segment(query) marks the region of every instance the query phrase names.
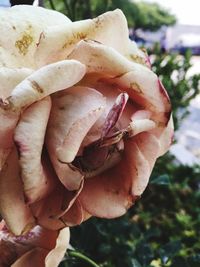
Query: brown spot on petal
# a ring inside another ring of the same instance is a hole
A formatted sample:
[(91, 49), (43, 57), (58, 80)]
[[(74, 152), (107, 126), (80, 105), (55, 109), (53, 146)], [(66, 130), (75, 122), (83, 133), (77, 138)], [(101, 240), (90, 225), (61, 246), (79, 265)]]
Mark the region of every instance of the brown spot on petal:
[(146, 66), (145, 58), (142, 57), (138, 55), (132, 54), (129, 55), (129, 56), (131, 60), (135, 62)]
[(140, 94), (142, 94), (143, 93), (140, 87), (136, 82), (132, 82), (130, 85), (130, 88), (136, 91)]
[(20, 38), (22, 39), (20, 39), (15, 42), (15, 46), (18, 50), (19, 53), (25, 56), (27, 54), (29, 46), (32, 44), (33, 40), (33, 38), (31, 34), (27, 32), (24, 32), (23, 36)]
[(68, 39), (67, 40), (65, 44), (64, 44), (62, 48), (65, 49), (69, 46), (73, 45), (77, 43), (81, 40), (85, 39), (87, 37), (87, 33), (79, 32), (75, 33), (73, 33), (72, 38)]
[(41, 94), (45, 91), (43, 89), (36, 81), (28, 80), (31, 82), (32, 88), (36, 91)]

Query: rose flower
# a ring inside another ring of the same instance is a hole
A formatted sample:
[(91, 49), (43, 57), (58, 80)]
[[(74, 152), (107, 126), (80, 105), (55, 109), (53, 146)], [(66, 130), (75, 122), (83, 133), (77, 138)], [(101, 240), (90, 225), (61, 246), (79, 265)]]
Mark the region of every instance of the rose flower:
[(35, 225), (56, 231), (68, 226), (77, 225), (92, 216), (111, 218), (123, 215), (141, 195), (146, 187), (153, 167), (157, 158), (167, 151), (172, 140), (173, 130), (170, 101), (164, 88), (158, 78), (152, 71), (147, 55), (129, 40), (127, 22), (123, 13), (119, 10), (108, 12), (92, 20), (73, 22), (60, 13), (32, 6), (17, 6), (10, 9), (0, 10), (0, 127), (0, 212), (9, 230), (15, 235), (25, 234)]
[(39, 226), (34, 227), (30, 232), (22, 236), (15, 236), (10, 233), (7, 228), (3, 221), (0, 224), (0, 267), (6, 267), (10, 266), (15, 267), (23, 267), (27, 266), (32, 267), (41, 267), (39, 266), (53, 267), (58, 266), (64, 255), (66, 250), (66, 247), (69, 243), (69, 228), (65, 228), (59, 232), (45, 229)]

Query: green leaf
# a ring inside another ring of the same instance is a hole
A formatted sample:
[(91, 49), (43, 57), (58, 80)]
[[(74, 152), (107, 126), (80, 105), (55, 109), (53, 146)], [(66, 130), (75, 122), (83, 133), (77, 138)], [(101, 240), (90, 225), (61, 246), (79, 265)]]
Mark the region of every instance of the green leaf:
[(159, 176), (155, 178), (153, 178), (150, 182), (150, 184), (161, 185), (169, 185), (170, 183), (170, 179), (168, 175), (166, 174), (164, 174)]

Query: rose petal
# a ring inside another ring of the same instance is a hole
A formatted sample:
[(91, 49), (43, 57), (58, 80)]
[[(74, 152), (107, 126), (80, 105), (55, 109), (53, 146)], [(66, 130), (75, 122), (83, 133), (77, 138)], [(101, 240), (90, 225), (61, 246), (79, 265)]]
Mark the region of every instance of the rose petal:
[(34, 202), (44, 197), (48, 194), (52, 187), (52, 183), (49, 179), (45, 174), (41, 161), (41, 157), (43, 146), (47, 123), (48, 122), (51, 106), (51, 101), (50, 97), (47, 97), (42, 100), (32, 105), (24, 111), (16, 128), (15, 127), (14, 139), (16, 144), (17, 144), (20, 156), (21, 176), (23, 181), (24, 191), (26, 196), (29, 203)]
[[(94, 216), (109, 218), (117, 217), (123, 215), (132, 204), (142, 193), (146, 187), (152, 169), (152, 165), (155, 161), (157, 157), (159, 146), (158, 142), (154, 136), (148, 133), (143, 133), (143, 137), (140, 137), (141, 134), (125, 142), (125, 148), (123, 158), (119, 165), (103, 174), (85, 181), (85, 185), (78, 198), (84, 209)], [(142, 143), (143, 138), (146, 138), (146, 142)]]
[[(4, 106), (1, 106), (0, 109), (0, 170), (5, 162), (7, 157), (10, 152), (13, 145), (12, 134), (13, 136), (13, 130), (17, 122), (19, 115), (15, 113), (8, 111), (4, 110)], [(18, 68), (14, 69), (3, 67), (1, 68), (0, 69), (0, 97), (1, 105), (5, 98), (9, 96), (16, 85), (33, 72), (31, 69), (23, 68)]]
[(35, 68), (35, 59), (34, 54), (37, 47), (36, 45), (38, 41), (43, 30), (47, 27), (54, 27), (58, 25), (68, 24), (70, 21), (67, 17), (60, 13), (50, 10), (38, 7), (23, 5), (17, 6), (17, 5), (11, 8), (0, 9), (0, 34), (1, 38), (0, 55), (0, 66), (13, 67), (22, 67)]
[(19, 118), (19, 114), (11, 111), (7, 111), (1, 108), (1, 103), (0, 106), (0, 172), (8, 156), (12, 149), (14, 143), (13, 142), (13, 135), (14, 129), (16, 125)]
[(45, 66), (36, 71), (27, 78), (20, 83), (15, 88), (12, 92), (10, 97), (6, 100), (7, 104), (5, 108), (13, 110), (20, 110), (45, 97), (53, 93), (58, 91), (69, 87), (76, 83), (82, 78), (85, 73), (85, 66), (77, 61), (73, 60), (64, 60), (59, 62)]
[(79, 61), (87, 66), (87, 71), (88, 73), (95, 72), (99, 73), (104, 73), (104, 75), (117, 76), (121, 75), (127, 72), (128, 72), (134, 68), (133, 62), (127, 59), (113, 48), (96, 42), (91, 40), (83, 40), (85, 41), (80, 41), (73, 51), (72, 52), (68, 57), (70, 59), (75, 59)]
[(66, 250), (69, 244), (69, 240), (70, 236), (69, 228), (65, 227), (67, 228), (62, 229), (59, 234), (57, 239), (55, 248), (52, 250), (50, 252), (47, 256), (45, 260), (45, 267), (57, 267), (64, 256)]
[(49, 251), (41, 248), (34, 248), (26, 253), (21, 257), (13, 264), (12, 263), (11, 267), (44, 267), (45, 256), (46, 257), (48, 253), (48, 252)]
[(49, 121), (46, 140), (47, 146), (51, 159), (52, 163), (61, 182), (70, 190), (77, 190), (80, 186), (83, 175), (74, 169), (70, 169), (68, 163), (72, 162), (76, 155), (80, 147), (82, 141), (89, 130), (101, 114), (104, 109), (105, 103), (104, 97), (99, 93), (91, 88), (83, 87), (74, 87), (56, 96), (53, 99), (53, 105), (51, 115)]
[(15, 148), (9, 156), (5, 165), (4, 165), (3, 169), (0, 173), (0, 211), (2, 216), (6, 222), (9, 228), (15, 235), (19, 235), (28, 230), (34, 225), (35, 221), (28, 206), (25, 203), (23, 193), (23, 187), (22, 182), (19, 176), (20, 169), (19, 168), (17, 154)]
[(171, 110), (171, 106), (169, 100), (165, 97), (163, 97), (164, 94), (161, 87), (159, 85), (157, 76), (150, 70), (138, 64), (135, 64), (135, 69), (132, 71), (118, 78), (109, 81), (116, 84), (120, 87), (124, 88), (128, 93), (130, 98), (135, 102), (141, 105), (143, 108), (152, 112), (152, 117), (155, 121), (163, 123), (162, 127), (168, 123), (169, 117)]
[(9, 97), (12, 91), (17, 85), (18, 84), (33, 72), (33, 70), (32, 69), (24, 68), (9, 68), (4, 67), (0, 68), (0, 82), (1, 80), (0, 87), (0, 98), (3, 99)]
[(27, 267), (31, 266), (44, 267), (57, 267), (64, 256), (64, 255), (69, 243), (69, 239), (70, 235), (69, 232), (69, 228), (65, 228), (60, 231), (60, 232), (56, 240), (56, 244), (54, 248), (49, 252), (49, 251), (43, 248), (36, 248), (30, 251), (25, 254), (18, 260), (11, 266), (13, 267)]
[(152, 132), (159, 140), (160, 145), (160, 149), (159, 156), (161, 156), (168, 151), (169, 148), (173, 141), (174, 133), (174, 129), (173, 120), (172, 116), (171, 116), (166, 128), (160, 134), (159, 128), (156, 132), (156, 130), (153, 130)]
[(63, 25), (58, 27), (50, 28), (44, 31), (43, 35), (41, 37), (36, 54), (36, 59), (38, 66), (42, 66), (48, 63), (54, 62), (60, 60), (64, 58), (72, 51), (74, 47), (80, 40), (85, 39), (92, 39), (105, 44), (115, 49), (126, 56), (130, 54), (136, 57), (144, 58), (145, 62), (144, 54), (137, 47), (137, 46), (131, 43), (128, 37), (129, 36), (126, 18), (125, 17), (121, 10), (117, 9), (117, 10), (108, 12), (103, 14), (96, 18), (92, 20), (88, 20), (78, 21), (70, 24), (70, 28), (68, 25)]

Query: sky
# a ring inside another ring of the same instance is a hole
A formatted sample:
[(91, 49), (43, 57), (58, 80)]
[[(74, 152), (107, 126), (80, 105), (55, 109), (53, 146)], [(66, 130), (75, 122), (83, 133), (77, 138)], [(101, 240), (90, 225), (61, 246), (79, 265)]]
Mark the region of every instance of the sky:
[(177, 18), (179, 23), (184, 24), (196, 25), (200, 25), (200, 1), (198, 0), (144, 0), (147, 2), (155, 2), (166, 8), (172, 12)]

